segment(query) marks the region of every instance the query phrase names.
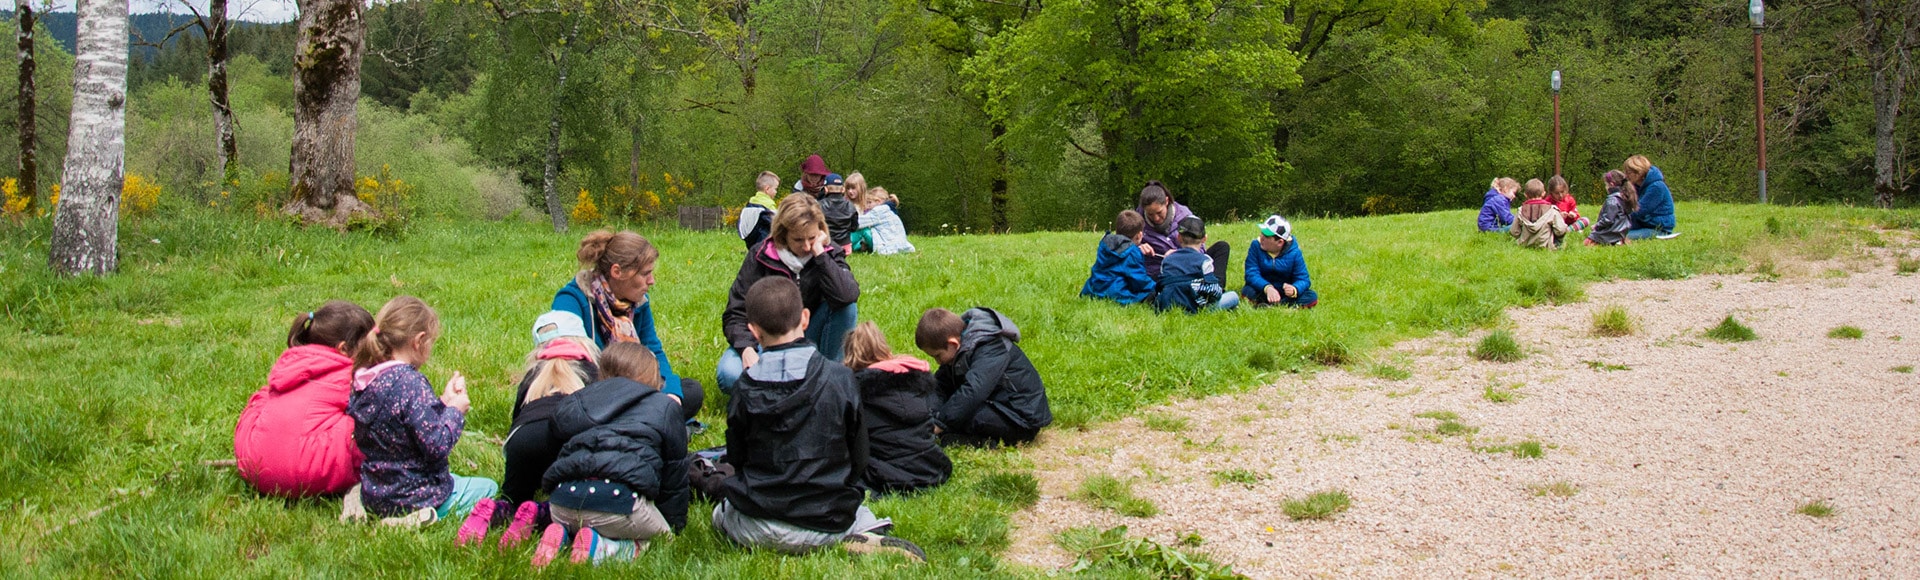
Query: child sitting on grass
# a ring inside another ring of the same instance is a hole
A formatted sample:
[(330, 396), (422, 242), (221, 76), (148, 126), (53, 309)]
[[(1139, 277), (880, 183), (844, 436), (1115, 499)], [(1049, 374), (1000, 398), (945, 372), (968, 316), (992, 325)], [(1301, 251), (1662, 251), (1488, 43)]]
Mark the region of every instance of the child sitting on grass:
[(361, 483), (345, 497), (342, 520), (363, 519), (370, 513), (389, 525), (421, 525), (452, 516), (465, 516), (478, 500), (494, 496), (499, 485), (485, 478), (456, 476), (449, 471), (448, 457), (461, 436), (470, 405), (464, 377), (456, 371), (449, 380), (444, 393), (436, 399), (430, 382), (417, 368), (427, 362), (441, 327), (436, 313), (418, 298), (400, 295), (382, 307), (368, 336), (360, 341), (355, 353), (354, 391), (346, 409), (356, 422), (355, 439), (365, 459), (360, 468)]
[(510, 430), (501, 448), (505, 459), (500, 498), (479, 500), (457, 534), (456, 543), (463, 546), (480, 542), (492, 527), (503, 525), (508, 527), (500, 540), (501, 548), (515, 547), (550, 520), (546, 505), (536, 501), (545, 472), (554, 462), (567, 439), (556, 436), (552, 423), (554, 412), (566, 397), (599, 379), (599, 349), (586, 333), (583, 320), (569, 311), (549, 311), (536, 319), (532, 333), (535, 346), (514, 399)]
[(873, 322), (862, 322), (847, 336), (846, 363), (861, 391), (863, 419), (870, 443), (870, 457), (865, 474), (866, 485), (880, 493), (907, 492), (936, 487), (946, 482), (952, 474), (952, 463), (940, 447), (934, 431), (930, 401), (935, 391), (935, 382), (928, 362), (911, 356), (894, 355), (884, 335)]
[(1478, 216), (1478, 227), (1480, 232), (1506, 232), (1514, 221), (1510, 208), (1519, 186), (1517, 181), (1508, 177), (1501, 177), (1493, 180), (1484, 197), (1483, 204)]
[(1546, 198), (1546, 190), (1544, 185), (1539, 179), (1530, 179), (1526, 184), (1526, 200), (1515, 214), (1515, 218), (1510, 233), (1521, 247), (1542, 248), (1554, 250), (1559, 248), (1559, 239), (1569, 231), (1567, 225), (1558, 211)]
[(1629, 243), (1628, 231), (1633, 228), (1629, 215), (1638, 210), (1637, 190), (1624, 172), (1613, 170), (1604, 174), (1603, 179), (1607, 186), (1609, 195), (1605, 201), (1598, 220), (1585, 241), (1585, 245), (1624, 245)]
[(1205, 224), (1200, 218), (1189, 216), (1177, 224), (1180, 247), (1167, 255), (1163, 262), (1155, 299), (1155, 311), (1163, 311), (1177, 307), (1192, 315), (1204, 308), (1231, 310), (1238, 305), (1239, 295), (1225, 292), (1221, 276), (1216, 269), (1215, 260), (1201, 249), (1206, 243)]
[(313, 311), (300, 313), (293, 321), (287, 337), (287, 347), (271, 369), (266, 384), (251, 397), (240, 416), (233, 436), (236, 466), (242, 478), (264, 494), (285, 497), (342, 494), (358, 482), (362, 457), (354, 441), (354, 421), (345, 411), (351, 392), (353, 360), (348, 356), (373, 326), (373, 316), (353, 302), (334, 300)]
[(733, 390), (729, 404), (726, 435), (726, 460), (736, 471), (720, 483), (722, 499), (713, 511), (712, 526), (736, 544), (798, 554), (841, 543), (854, 552), (894, 551), (923, 562), (926, 555), (910, 542), (878, 534), (891, 528), (891, 520), (876, 517), (864, 503), (864, 477), (869, 459), (869, 439), (863, 423), (860, 394), (846, 366), (822, 356), (803, 336), (809, 317), (797, 285), (782, 276), (759, 279), (746, 293), (745, 306), (749, 327), (764, 349), (757, 364), (748, 368)]
[(1145, 301), (1153, 296), (1155, 281), (1147, 272), (1142, 244), (1144, 236), (1145, 220), (1138, 212), (1130, 209), (1121, 211), (1116, 218), (1114, 229), (1101, 239), (1096, 249), (1096, 260), (1080, 293), (1082, 297), (1112, 300), (1122, 305), (1129, 305)]
[(1013, 445), (1032, 441), (1053, 419), (1044, 384), (1036, 368), (1017, 344), (1021, 334), (1010, 319), (991, 309), (977, 306), (958, 316), (943, 308), (928, 309), (917, 323), (915, 345), (941, 365), (936, 374), (935, 432), (941, 436), (942, 443), (981, 446)]
[(851, 234), (852, 246), (855, 251), (870, 251), (879, 255), (890, 255), (917, 251), (908, 240), (904, 224), (896, 212), (898, 201), (880, 186), (867, 191), (860, 200), (861, 212), (858, 221), (859, 229)]
[(847, 195), (845, 180), (838, 174), (829, 174), (824, 181), (824, 193), (818, 200), (826, 221), (826, 231), (832, 243), (844, 253), (851, 253), (851, 233), (858, 228), (859, 208)]
[(1317, 306), (1317, 294), (1311, 287), (1311, 281), (1306, 262), (1295, 238), (1290, 223), (1277, 213), (1265, 219), (1259, 227), (1260, 236), (1251, 246), (1245, 261), (1245, 283), (1240, 294), (1256, 308), (1279, 305), (1308, 310)]
[(546, 527), (532, 560), (535, 567), (545, 566), (556, 556), (570, 532), (573, 536), (571, 559), (575, 563), (629, 560), (646, 548), (651, 538), (685, 528), (689, 499), (687, 472), (688, 433), (678, 404), (662, 393), (657, 360), (649, 349), (634, 342), (609, 345), (599, 360), (605, 378), (564, 398), (553, 415), (554, 434), (568, 441), (544, 476), (542, 486), (549, 494), (553, 522)]
[(1548, 194), (1547, 198), (1561, 214), (1570, 231), (1582, 231), (1590, 225), (1590, 220), (1580, 215), (1577, 209), (1577, 203), (1570, 191), (1569, 183), (1562, 176), (1554, 175), (1548, 181), (1546, 185)]
[(737, 223), (738, 233), (749, 250), (768, 236), (777, 204), (773, 196), (779, 184), (779, 177), (771, 171), (762, 171), (755, 181), (756, 190), (742, 209)]

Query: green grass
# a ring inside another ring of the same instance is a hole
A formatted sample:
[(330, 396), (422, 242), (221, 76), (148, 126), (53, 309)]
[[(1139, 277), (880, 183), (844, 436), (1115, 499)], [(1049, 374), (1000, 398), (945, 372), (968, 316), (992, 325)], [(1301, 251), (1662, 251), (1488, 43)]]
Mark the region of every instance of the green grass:
[[(1127, 526), (1117, 526), (1103, 531), (1089, 525), (1066, 529), (1053, 537), (1057, 545), (1076, 556), (1076, 561), (1069, 569), (1089, 578), (1149, 578), (1173, 580), (1245, 580), (1244, 576), (1202, 554), (1191, 554), (1146, 538), (1127, 538)], [(1195, 548), (1205, 542), (1198, 534), (1187, 532), (1180, 535), (1177, 544)]]
[(1478, 342), (1473, 352), (1473, 356), (1479, 360), (1505, 363), (1518, 361), (1524, 359), (1526, 355), (1511, 333), (1504, 330), (1496, 330), (1489, 333)]
[(1920, 272), (1920, 257), (1902, 256), (1896, 260), (1896, 273), (1902, 275), (1908, 275), (1916, 272)]
[(1608, 337), (1621, 337), (1633, 334), (1636, 330), (1636, 322), (1630, 314), (1624, 307), (1616, 305), (1602, 309), (1594, 314), (1592, 320), (1592, 333), (1597, 336)]
[(1483, 391), (1483, 398), (1488, 401), (1493, 403), (1500, 404), (1507, 403), (1517, 399), (1520, 396), (1516, 387), (1502, 387), (1494, 385), (1487, 385)]
[(1632, 370), (1630, 366), (1621, 364), (1607, 363), (1603, 361), (1593, 360), (1583, 360), (1582, 362), (1587, 365), (1590, 369), (1601, 372), (1625, 371)]
[(1806, 503), (1796, 508), (1795, 512), (1815, 518), (1824, 518), (1831, 517), (1836, 509), (1822, 500), (1817, 499)]
[(1352, 502), (1346, 492), (1337, 489), (1317, 492), (1302, 498), (1286, 500), (1282, 505), (1284, 513), (1294, 520), (1327, 520), (1348, 509)]
[(1266, 474), (1246, 469), (1233, 469), (1211, 472), (1212, 480), (1215, 486), (1219, 486), (1232, 484), (1251, 488), (1267, 478)]
[[(120, 274), (104, 278), (57, 279), (45, 268), (50, 218), (0, 224), (0, 391), (0, 506), (0, 576), (146, 576), (159, 569), (178, 576), (370, 576), (406, 570), (429, 576), (488, 577), (526, 574), (528, 551), (456, 550), (451, 524), (406, 533), (338, 525), (338, 500), (284, 501), (257, 495), (227, 469), (203, 466), (205, 460), (230, 459), (233, 421), (279, 354), (290, 320), (328, 299), (349, 299), (373, 309), (400, 292), (420, 296), (440, 312), (446, 330), (424, 372), (438, 383), (457, 370), (468, 376), (474, 407), (450, 464), (460, 474), (499, 477), (513, 377), (529, 349), (527, 328), (576, 268), (571, 258), (584, 227), (562, 236), (539, 223), (418, 219), (401, 239), (300, 229), (284, 223), (168, 206), (160, 215), (120, 224)], [(1097, 233), (1049, 232), (994, 236), (916, 237), (917, 255), (851, 258), (862, 287), (861, 318), (877, 322), (900, 352), (912, 354), (912, 326), (926, 307), (994, 306), (1020, 325), (1023, 349), (1046, 378), (1058, 430), (1124, 417), (1170, 400), (1241, 392), (1271, 381), (1271, 373), (1308, 369), (1307, 345), (1334, 336), (1360, 361), (1384, 345), (1441, 332), (1468, 333), (1499, 322), (1506, 307), (1574, 297), (1588, 281), (1740, 273), (1761, 256), (1801, 253), (1819, 259), (1844, 250), (1864, 224), (1913, 223), (1912, 213), (1833, 207), (1775, 207), (1681, 203), (1687, 236), (1674, 240), (1536, 254), (1473, 231), (1473, 210), (1297, 221), (1323, 302), (1311, 312), (1268, 309), (1174, 317), (1078, 298)], [(1034, 469), (1018, 451), (954, 450), (955, 478), (936, 491), (875, 500), (872, 507), (940, 563), (915, 574), (948, 577), (1020, 575), (1027, 571), (1001, 562), (1011, 515), (1034, 488), (1014, 481)], [(717, 319), (742, 252), (736, 235), (642, 225), (662, 255), (652, 300), (669, 361), (680, 374), (710, 382), (722, 342)], [(825, 553), (796, 558), (738, 550), (713, 532), (698, 501), (682, 535), (656, 544), (633, 566), (566, 572), (601, 577), (656, 570), (697, 577), (840, 577), (890, 575), (893, 563)], [(714, 392), (700, 418), (714, 427), (691, 442), (696, 448), (723, 444), (725, 397)], [(1766, 236), (1764, 220), (1776, 216), (1800, 232), (1790, 241)], [(1238, 250), (1221, 271), (1238, 272), (1246, 240), (1225, 238)], [(1522, 281), (1561, 280), (1523, 293)], [(1251, 231), (1243, 224), (1220, 224), (1221, 231)], [(1404, 233), (1382, 244), (1379, 231)]]
[(1123, 479), (1103, 474), (1096, 474), (1086, 478), (1073, 497), (1095, 507), (1131, 517), (1151, 517), (1159, 514), (1159, 508), (1149, 500), (1135, 496), (1132, 489), (1133, 483), (1132, 479)]
[(1143, 422), (1147, 428), (1154, 431), (1173, 433), (1185, 431), (1189, 425), (1189, 418), (1160, 413), (1146, 415)]
[(983, 478), (977, 483), (977, 488), (981, 495), (1018, 508), (1026, 508), (1036, 504), (1040, 497), (1037, 479), (1030, 473), (994, 473)]
[(1527, 490), (1535, 497), (1551, 496), (1556, 497), (1572, 497), (1581, 491), (1580, 486), (1564, 481), (1557, 481), (1549, 483), (1527, 485)]
[(1827, 334), (1827, 338), (1842, 339), (1860, 339), (1864, 337), (1864, 332), (1860, 328), (1849, 325), (1844, 325), (1830, 330)]
[(1733, 316), (1729, 315), (1718, 325), (1706, 331), (1705, 335), (1709, 338), (1724, 342), (1743, 342), (1757, 340), (1757, 336), (1753, 330), (1737, 321)]
[(1367, 367), (1367, 374), (1372, 377), (1393, 381), (1401, 381), (1406, 380), (1412, 377), (1412, 372), (1405, 368), (1393, 364), (1382, 362), (1377, 362)]
[(1346, 344), (1334, 338), (1321, 338), (1307, 344), (1303, 350), (1303, 357), (1312, 362), (1321, 366), (1334, 367), (1345, 365), (1353, 359), (1354, 355)]
[(1911, 365), (1903, 365), (1899, 366), (1893, 367), (1890, 370), (1897, 373), (1910, 374), (1914, 372), (1914, 367)]
[(1542, 443), (1538, 441), (1524, 441), (1512, 446), (1511, 453), (1513, 457), (1523, 459), (1536, 459), (1544, 457), (1544, 451)]

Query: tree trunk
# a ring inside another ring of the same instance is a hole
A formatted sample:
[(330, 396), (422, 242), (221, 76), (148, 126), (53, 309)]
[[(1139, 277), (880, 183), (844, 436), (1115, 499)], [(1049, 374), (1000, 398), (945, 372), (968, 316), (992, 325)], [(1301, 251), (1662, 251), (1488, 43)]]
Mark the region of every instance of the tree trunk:
[(290, 162), (291, 200), (282, 212), (299, 217), (305, 224), (344, 228), (353, 217), (373, 214), (373, 210), (354, 195), (356, 106), (360, 91), (360, 72), (364, 46), (364, 5), (357, 0), (299, 0), (299, 15), (294, 65), (295, 125)]
[(555, 233), (565, 233), (568, 227), (567, 216), (561, 204), (557, 190), (557, 180), (561, 158), (560, 153), (560, 142), (563, 127), (562, 114), (563, 101), (569, 72), (568, 67), (574, 34), (563, 39), (556, 58), (557, 81), (553, 89), (543, 174), (543, 190), (547, 208)]
[(234, 178), (238, 165), (236, 123), (229, 99), (228, 72), (229, 49), (228, 44), (230, 25), (227, 0), (210, 0), (206, 33), (208, 45), (208, 88), (216, 130), (217, 147), (222, 184)]
[(640, 190), (641, 159), (643, 148), (643, 129), (644, 115), (636, 115), (632, 129), (628, 180), (629, 194), (638, 194)]
[(18, 56), (17, 125), (16, 129), (19, 143), (17, 184), (20, 192), (27, 196), (26, 214), (31, 215), (37, 207), (38, 189), (37, 137), (36, 130), (37, 101), (35, 79), (35, 25), (36, 17), (30, 0), (16, 0), (16, 7), (19, 29), (17, 36)]
[(117, 268), (117, 213), (123, 179), (129, 3), (115, 0), (80, 0), (77, 9), (78, 24), (75, 81), (67, 153), (62, 178), (63, 198), (58, 205), (50, 241), (50, 265), (56, 273), (66, 275), (110, 273)]
[(1000, 141), (1006, 130), (1004, 124), (996, 121), (991, 123), (990, 131), (991, 135), (990, 147), (995, 157), (995, 165), (993, 177), (990, 186), (990, 203), (993, 233), (1004, 233), (1010, 231), (1008, 212), (1008, 166), (1006, 148)]

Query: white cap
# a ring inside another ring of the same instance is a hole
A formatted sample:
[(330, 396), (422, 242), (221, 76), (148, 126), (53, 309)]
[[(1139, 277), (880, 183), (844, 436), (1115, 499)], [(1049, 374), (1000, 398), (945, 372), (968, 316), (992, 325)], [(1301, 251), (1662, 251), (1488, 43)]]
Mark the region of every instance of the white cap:
[(1286, 219), (1279, 215), (1271, 215), (1262, 222), (1259, 227), (1261, 234), (1268, 236), (1277, 237), (1288, 242), (1292, 242), (1294, 238), (1292, 232), (1290, 224)]
[(536, 348), (544, 345), (554, 339), (565, 337), (589, 338), (585, 330), (583, 320), (577, 315), (571, 312), (554, 310), (540, 315), (536, 320), (533, 326), (532, 332), (534, 343)]

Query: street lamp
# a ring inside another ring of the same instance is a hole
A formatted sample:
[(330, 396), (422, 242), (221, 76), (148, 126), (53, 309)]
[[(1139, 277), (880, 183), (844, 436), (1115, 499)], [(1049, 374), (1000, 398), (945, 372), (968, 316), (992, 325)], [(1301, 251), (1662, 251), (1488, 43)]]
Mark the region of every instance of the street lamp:
[(1561, 150), (1560, 109), (1560, 93), (1562, 86), (1562, 78), (1561, 71), (1555, 70), (1551, 72), (1550, 85), (1552, 90), (1553, 110), (1554, 175), (1559, 176), (1564, 175), (1562, 171)]
[(1768, 203), (1767, 185), (1767, 167), (1763, 61), (1762, 52), (1762, 32), (1764, 28), (1764, 4), (1762, 0), (1749, 0), (1748, 13), (1754, 34), (1753, 46), (1756, 88), (1756, 124), (1757, 146), (1758, 186), (1760, 203), (1764, 204)]

